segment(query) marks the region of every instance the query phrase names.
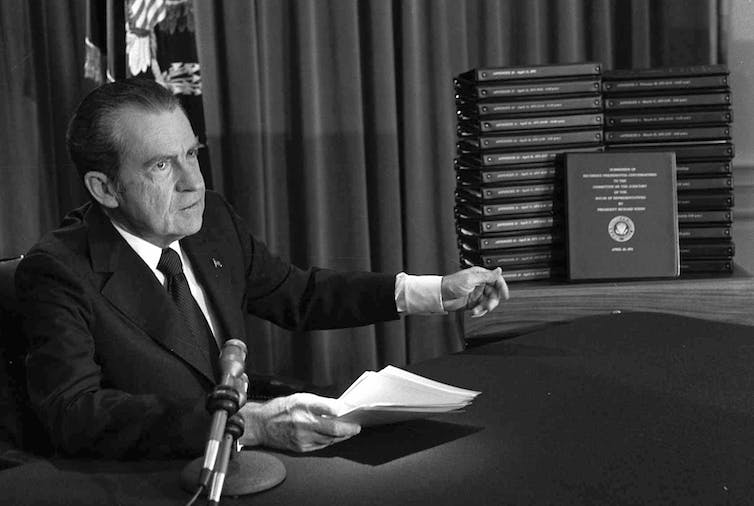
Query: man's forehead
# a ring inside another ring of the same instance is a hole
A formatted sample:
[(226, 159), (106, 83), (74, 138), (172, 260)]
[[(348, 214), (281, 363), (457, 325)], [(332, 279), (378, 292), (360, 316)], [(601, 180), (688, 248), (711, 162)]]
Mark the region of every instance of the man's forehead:
[(159, 154), (162, 150), (167, 154), (177, 149), (183, 149), (195, 143), (196, 137), (186, 116), (181, 108), (177, 107), (173, 110), (149, 111), (132, 108), (124, 108), (116, 113), (114, 124), (116, 131), (120, 131), (121, 139), (133, 149), (146, 154)]

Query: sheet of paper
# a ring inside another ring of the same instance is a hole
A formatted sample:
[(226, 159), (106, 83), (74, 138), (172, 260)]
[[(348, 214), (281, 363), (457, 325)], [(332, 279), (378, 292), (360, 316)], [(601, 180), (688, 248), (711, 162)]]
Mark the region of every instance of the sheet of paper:
[(341, 415), (337, 419), (341, 421), (346, 421), (360, 424), (363, 427), (390, 423), (394, 423), (416, 419), (421, 419), (439, 413), (459, 413), (464, 410), (461, 408), (448, 411), (430, 411), (414, 408), (412, 410), (394, 409), (387, 407), (360, 407)]
[(344, 392), (340, 399), (344, 404), (344, 410), (338, 415), (339, 420), (352, 421), (365, 426), (421, 418), (434, 414), (461, 411), (481, 392), (452, 386), (417, 375), (393, 366), (388, 366), (378, 372), (366, 371)]

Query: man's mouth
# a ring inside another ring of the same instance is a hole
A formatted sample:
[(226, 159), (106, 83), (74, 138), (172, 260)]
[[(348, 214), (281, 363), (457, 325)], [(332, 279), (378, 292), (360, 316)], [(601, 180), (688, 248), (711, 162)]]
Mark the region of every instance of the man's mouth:
[(197, 200), (197, 201), (187, 206), (182, 208), (181, 210), (189, 210), (194, 208), (198, 206), (201, 202), (201, 200)]

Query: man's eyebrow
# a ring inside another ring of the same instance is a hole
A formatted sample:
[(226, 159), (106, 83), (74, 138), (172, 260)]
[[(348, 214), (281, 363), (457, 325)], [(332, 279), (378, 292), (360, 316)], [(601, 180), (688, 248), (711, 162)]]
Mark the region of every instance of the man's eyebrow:
[(166, 159), (173, 158), (173, 155), (164, 154), (160, 154), (152, 157), (145, 161), (143, 165), (145, 167), (150, 167), (155, 163), (160, 160)]
[[(164, 159), (170, 159), (175, 157), (175, 155), (167, 154), (159, 154), (150, 158), (144, 162), (143, 167), (149, 167), (158, 161)], [(189, 149), (201, 149), (206, 147), (206, 145), (200, 142), (200, 141), (197, 135), (194, 142)]]

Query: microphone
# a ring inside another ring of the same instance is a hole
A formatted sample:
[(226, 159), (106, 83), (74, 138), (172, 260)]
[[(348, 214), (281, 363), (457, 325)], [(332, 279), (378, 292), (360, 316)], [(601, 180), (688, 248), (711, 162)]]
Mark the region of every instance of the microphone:
[[(237, 413), (229, 417), (224, 431), (222, 443), (212, 477), (208, 493), (208, 504), (211, 506), (218, 506), (228, 470), (228, 466), (233, 450), (234, 445), (244, 432), (244, 422), (242, 417)], [(247, 399), (248, 377), (244, 372), (240, 377), (235, 379), (235, 387), (240, 395), (240, 406), (244, 405)]]
[(219, 360), (221, 375), (220, 380), (220, 384), (232, 387), (235, 387), (235, 379), (240, 377), (244, 373), (247, 350), (245, 343), (237, 339), (233, 339), (226, 341), (221, 352)]
[(216, 462), (225, 431), (228, 418), (236, 413), (245, 402), (246, 398), (245, 391), (242, 399), (240, 389), (236, 388), (237, 382), (244, 373), (247, 350), (246, 344), (237, 339), (232, 339), (225, 342), (219, 358), (220, 370), (220, 381), (208, 398), (206, 408), (213, 415), (198, 482), (199, 486), (206, 489)]

